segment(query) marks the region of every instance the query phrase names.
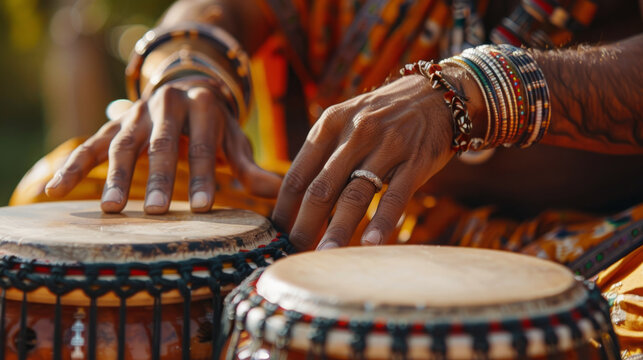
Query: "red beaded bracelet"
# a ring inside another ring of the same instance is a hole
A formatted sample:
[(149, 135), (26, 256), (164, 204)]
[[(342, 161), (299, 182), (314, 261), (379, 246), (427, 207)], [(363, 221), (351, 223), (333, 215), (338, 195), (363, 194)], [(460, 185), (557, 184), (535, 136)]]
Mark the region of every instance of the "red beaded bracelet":
[(453, 122), (453, 128), (454, 136), (452, 142), (452, 149), (460, 155), (463, 152), (470, 150), (477, 150), (481, 148), (484, 140), (477, 138), (471, 138), (471, 133), (473, 125), (469, 115), (463, 98), (466, 99), (463, 95), (459, 95), (454, 87), (442, 77), (442, 67), (432, 61), (421, 61), (415, 63), (406, 65), (399, 71), (403, 76), (407, 75), (416, 74), (422, 75), (430, 80), (432, 88), (437, 89), (441, 88), (445, 89), (444, 100), (451, 111)]

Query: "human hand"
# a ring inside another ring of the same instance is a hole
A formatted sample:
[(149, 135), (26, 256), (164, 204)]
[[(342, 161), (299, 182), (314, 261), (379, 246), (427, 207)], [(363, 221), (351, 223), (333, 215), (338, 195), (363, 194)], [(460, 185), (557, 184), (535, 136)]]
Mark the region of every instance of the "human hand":
[(114, 213), (120, 212), (126, 206), (135, 163), (141, 152), (147, 149), (149, 156), (149, 172), (144, 209), (147, 214), (161, 214), (167, 212), (172, 194), (177, 163), (179, 137), (183, 133), (189, 136), (190, 194), (191, 211), (202, 212), (210, 211), (215, 195), (214, 173), (217, 150), (222, 149), (234, 174), (252, 194), (265, 197), (274, 197), (277, 193), (281, 179), (276, 175), (263, 170), (254, 163), (250, 144), (237, 123), (227, 111), (223, 103), (204, 79), (196, 76), (177, 80), (163, 85), (148, 98), (136, 101), (119, 119), (107, 123), (95, 134), (76, 149), (46, 187), (47, 196), (62, 197), (70, 191), (97, 165), (109, 158), (109, 167), (101, 202), (103, 212)]
[(428, 79), (417, 75), (404, 77), (390, 84), (327, 109), (311, 130), (304, 145), (282, 183), (273, 217), (277, 226), (290, 231), (290, 239), (299, 250), (306, 250), (312, 248), (332, 210), (336, 206), (335, 213), (317, 248), (324, 249), (346, 245), (366, 211), (376, 191), (374, 184), (362, 178), (349, 179), (354, 170), (363, 169), (372, 172), (389, 184), (370, 223), (365, 229), (361, 244), (380, 245), (391, 235), (406, 205), (415, 191), (446, 164), (455, 153), (450, 147), (453, 135), (451, 114), (443, 99), (444, 91), (432, 89)]

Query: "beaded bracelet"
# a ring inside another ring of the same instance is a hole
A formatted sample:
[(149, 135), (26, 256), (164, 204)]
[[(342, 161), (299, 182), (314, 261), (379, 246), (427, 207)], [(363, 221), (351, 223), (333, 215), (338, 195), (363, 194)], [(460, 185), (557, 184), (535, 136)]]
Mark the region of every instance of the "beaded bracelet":
[(492, 49), (490, 49), (488, 53), (498, 60), (506, 74), (510, 79), (516, 101), (518, 116), (518, 120), (516, 132), (514, 136), (511, 140), (513, 142), (521, 142), (517, 139), (521, 139), (527, 129), (526, 122), (526, 113), (525, 106), (526, 102), (523, 96), (525, 92), (523, 88), (524, 80), (513, 63), (505, 58), (503, 54)]
[[(515, 95), (513, 91), (511, 91), (510, 79), (495, 60), (495, 59), (486, 52), (478, 48), (475, 48), (470, 51), (483, 62), (490, 67), (493, 74), (499, 81), (502, 91), (502, 95), (506, 102), (505, 104), (508, 114), (508, 119), (513, 119), (518, 115)], [(517, 128), (517, 122), (513, 121), (507, 121), (505, 135), (502, 140), (502, 144), (509, 145), (510, 143), (510, 139), (512, 139)]]
[(429, 79), (433, 89), (437, 89), (442, 88), (447, 90), (444, 95), (444, 101), (451, 111), (453, 122), (453, 127), (454, 137), (452, 141), (452, 149), (460, 155), (461, 153), (470, 150), (479, 150), (483, 143), (483, 139), (477, 138), (471, 138), (472, 124), (465, 104), (463, 100), (464, 96), (458, 94), (455, 88), (442, 77), (442, 67), (432, 61), (419, 61), (412, 64), (408, 64), (400, 70), (401, 75), (419, 74)]
[(459, 61), (467, 68), (471, 68), (477, 75), (480, 80), (487, 85), (486, 87), (487, 91), (486, 94), (493, 107), (492, 109), (493, 117), (488, 119), (488, 127), (492, 128), (493, 130), (491, 138), (485, 138), (485, 147), (492, 147), (496, 142), (500, 135), (501, 114), (500, 109), (500, 99), (499, 99), (496, 91), (494, 91), (493, 84), (490, 78), (487, 77), (482, 70), (474, 63), (468, 59), (458, 56), (454, 58)]
[[(249, 61), (247, 54), (242, 49), (239, 43), (229, 34), (220, 28), (198, 23), (190, 23), (162, 30), (150, 30), (138, 41), (135, 47), (132, 58), (126, 70), (126, 80), (129, 99), (134, 101), (141, 97), (142, 93), (140, 81), (143, 64), (149, 54), (164, 44), (181, 39), (197, 39), (204, 40), (225, 57), (235, 71), (228, 76), (226, 83), (231, 86), (230, 76), (236, 77), (235, 81), (241, 89), (241, 93), (233, 93), (239, 109), (248, 108), (250, 103), (251, 89)], [(225, 72), (219, 68), (219, 74)], [(238, 116), (246, 116), (240, 112)], [(211, 63), (203, 66), (209, 67)], [(212, 72), (207, 75), (213, 76)], [(203, 70), (202, 66), (199, 70)]]
[(500, 116), (500, 122), (498, 130), (498, 134), (494, 142), (489, 145), (493, 147), (503, 142), (507, 138), (510, 117), (507, 100), (501, 84), (500, 80), (486, 61), (478, 56), (470, 49), (468, 49), (460, 55), (473, 63), (484, 73), (486, 78), (492, 83), (494, 91), (494, 96), (496, 97)]
[(508, 45), (500, 45), (498, 48), (502, 50), (509, 58), (515, 59), (515, 62), (521, 65), (524, 70), (520, 72), (531, 77), (532, 81), (529, 85), (529, 91), (533, 92), (536, 99), (536, 122), (527, 140), (521, 147), (527, 147), (534, 143), (540, 141), (548, 129), (551, 120), (550, 101), (550, 93), (543, 72), (529, 53), (519, 48)]
[(484, 139), (476, 149), (491, 148), (499, 145), (510, 146), (514, 145), (522, 148), (530, 146), (540, 140), (544, 135), (549, 127), (551, 115), (549, 90), (543, 73), (529, 53), (523, 50), (510, 45), (502, 45), (496, 46), (485, 45), (465, 50), (462, 54), (442, 61), (441, 64), (459, 66), (474, 78), (483, 95), (487, 109), (487, 131)]

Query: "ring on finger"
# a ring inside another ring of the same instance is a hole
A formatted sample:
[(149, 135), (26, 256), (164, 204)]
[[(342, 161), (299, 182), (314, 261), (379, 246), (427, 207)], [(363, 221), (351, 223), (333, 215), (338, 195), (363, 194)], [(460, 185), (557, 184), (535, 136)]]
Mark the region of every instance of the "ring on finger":
[(356, 178), (360, 178), (368, 181), (375, 186), (376, 192), (376, 193), (380, 191), (381, 191), (383, 184), (381, 179), (376, 175), (372, 172), (367, 170), (361, 169), (360, 169), (353, 171), (353, 172), (350, 177), (351, 181)]

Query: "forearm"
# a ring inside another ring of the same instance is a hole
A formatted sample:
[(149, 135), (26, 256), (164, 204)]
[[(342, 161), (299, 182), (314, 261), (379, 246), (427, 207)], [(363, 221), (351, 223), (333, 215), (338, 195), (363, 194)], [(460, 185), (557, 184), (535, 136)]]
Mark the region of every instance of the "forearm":
[(643, 35), (639, 35), (611, 45), (590, 47), (580, 47), (576, 49), (539, 52), (531, 52), (545, 75), (551, 93), (551, 122), (549, 130), (541, 142), (546, 144), (606, 153), (625, 154), (643, 154), (643, 85), (643, 72), (640, 67), (643, 56)]

